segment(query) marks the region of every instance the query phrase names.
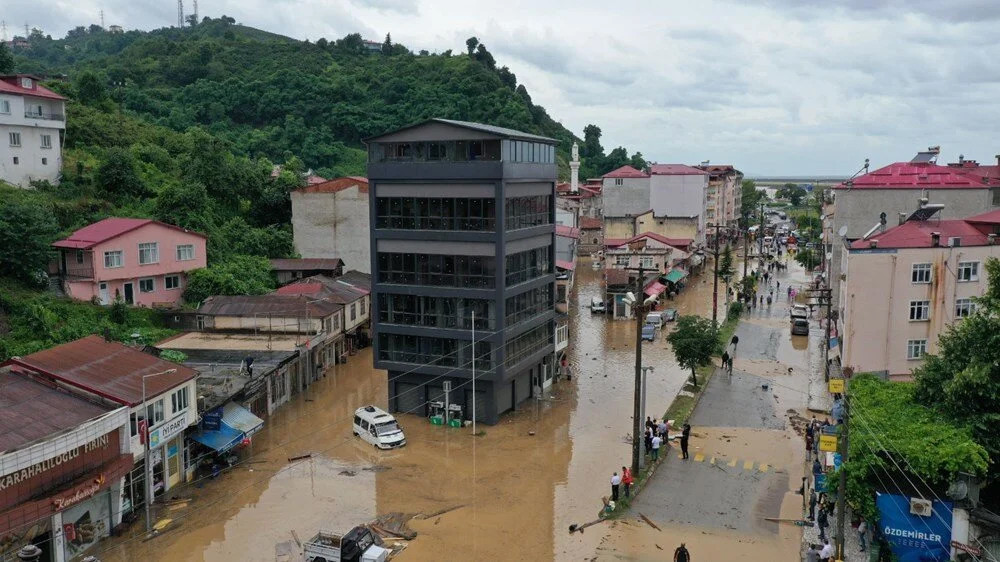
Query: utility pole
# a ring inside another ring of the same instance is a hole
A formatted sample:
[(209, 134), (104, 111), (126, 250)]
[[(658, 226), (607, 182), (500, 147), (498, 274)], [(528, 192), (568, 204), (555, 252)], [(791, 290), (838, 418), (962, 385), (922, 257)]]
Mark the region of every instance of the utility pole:
[(748, 269), (748, 235), (749, 217), (746, 215), (744, 215), (742, 223), (743, 229), (741, 233), (743, 237), (744, 257), (743, 274), (744, 279), (747, 275)]
[(817, 288), (809, 290), (810, 298), (816, 298), (820, 306), (825, 305), (826, 311), (826, 315), (825, 336), (823, 344), (823, 353), (825, 380), (830, 381), (829, 355), (832, 314), (831, 310), (832, 306), (832, 290), (828, 287), (823, 288)]
[(759, 246), (759, 259), (763, 259), (763, 250), (764, 228), (764, 210), (765, 204), (760, 202), (760, 211), (759, 230), (757, 234), (758, 238)]
[(839, 484), (837, 502), (837, 525), (836, 548), (839, 560), (844, 560), (844, 551), (845, 537), (844, 533), (846, 505), (846, 464), (848, 456), (849, 408), (847, 381), (845, 381), (843, 398), (844, 410), (844, 419), (841, 425), (842, 429), (839, 441), (839, 446), (841, 458), (841, 465), (839, 473)]
[(636, 299), (632, 306), (636, 318), (634, 402), (632, 441), (632, 460), (631, 467), (633, 474), (638, 474), (642, 455), (643, 437), (642, 426), (643, 422), (642, 415), (643, 384), (642, 355), (642, 331), (645, 310), (643, 288), (645, 280), (645, 271), (640, 258), (639, 267), (637, 268), (638, 274)]

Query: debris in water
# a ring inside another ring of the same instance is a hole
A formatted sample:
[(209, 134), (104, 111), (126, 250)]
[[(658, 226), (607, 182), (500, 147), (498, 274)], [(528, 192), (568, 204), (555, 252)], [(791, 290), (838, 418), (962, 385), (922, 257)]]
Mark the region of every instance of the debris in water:
[(529, 431), (528, 434), (530, 436), (534, 436), (536, 434), (535, 431)]
[(356, 471), (352, 470), (346, 470), (346, 469), (339, 472), (339, 475), (343, 475), (347, 476), (352, 477), (356, 475)]
[(640, 512), (639, 515), (647, 524), (658, 531), (662, 532), (662, 530), (646, 516)]
[(288, 462), (292, 462), (305, 459), (312, 458), (312, 453), (308, 453), (306, 454), (288, 458)]
[(383, 465), (374, 465), (370, 467), (364, 467), (361, 469), (365, 471), (376, 472), (380, 472), (392, 469), (391, 467)]

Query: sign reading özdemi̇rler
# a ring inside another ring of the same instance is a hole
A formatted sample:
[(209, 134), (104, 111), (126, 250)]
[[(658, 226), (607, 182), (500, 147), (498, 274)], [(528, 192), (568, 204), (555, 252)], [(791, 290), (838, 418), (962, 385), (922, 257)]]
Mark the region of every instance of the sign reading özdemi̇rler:
[(910, 513), (910, 498), (903, 495), (878, 493), (876, 501), (880, 514), (879, 526), (883, 534), (890, 542), (892, 551), (900, 562), (922, 562), (926, 560), (950, 560), (952, 514), (952, 502), (933, 500), (930, 514), (926, 516)]
[[(117, 436), (117, 431), (112, 434), (105, 434), (92, 441), (88, 442), (83, 445), (56, 455), (33, 465), (0, 477), (0, 491), (3, 491), (63, 465), (70, 463), (81, 456), (107, 449), (112, 443), (112, 435)], [(117, 446), (117, 437), (113, 442)]]

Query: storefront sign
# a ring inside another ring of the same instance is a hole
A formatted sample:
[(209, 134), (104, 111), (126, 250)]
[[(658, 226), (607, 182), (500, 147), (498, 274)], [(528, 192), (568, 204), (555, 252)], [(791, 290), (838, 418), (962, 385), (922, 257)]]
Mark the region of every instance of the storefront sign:
[(828, 384), (829, 388), (829, 392), (832, 394), (842, 394), (844, 391), (844, 379), (836, 378), (830, 379)]
[(982, 555), (982, 551), (977, 547), (972, 546), (964, 544), (954, 540), (949, 544), (956, 549), (967, 553), (973, 556), (978, 558)]
[(82, 455), (88, 456), (92, 453), (107, 449), (111, 442), (110, 435), (117, 435), (117, 431), (112, 434), (106, 434), (86, 444), (15, 472), (0, 477), (0, 491), (3, 491), (20, 483), (24, 482), (55, 468), (73, 461)]
[(157, 447), (163, 442), (168, 441), (182, 431), (187, 426), (186, 413), (182, 413), (158, 427), (150, 433), (150, 447)]
[(828, 452), (837, 452), (837, 447), (838, 441), (836, 435), (827, 435), (823, 434), (825, 435), (820, 435), (820, 440), (819, 447), (821, 451)]
[(222, 413), (221, 408), (219, 408), (205, 413), (202, 418), (202, 429), (210, 431), (218, 431), (221, 426)]
[(106, 481), (106, 476), (102, 472), (99, 476), (78, 486), (63, 495), (52, 498), (52, 503), (55, 510), (60, 511), (78, 503), (91, 497), (101, 490)]
[(894, 494), (877, 494), (876, 504), (880, 513), (879, 526), (883, 534), (890, 541), (892, 552), (900, 562), (921, 562), (925, 560), (950, 560), (952, 504), (936, 500), (932, 502), (932, 512), (930, 516), (923, 516), (910, 513), (910, 497)]

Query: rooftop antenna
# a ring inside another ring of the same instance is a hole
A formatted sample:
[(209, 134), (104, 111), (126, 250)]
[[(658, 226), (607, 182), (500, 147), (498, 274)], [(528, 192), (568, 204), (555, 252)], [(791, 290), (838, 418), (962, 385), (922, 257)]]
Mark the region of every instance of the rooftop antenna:
[(29, 36), (29, 26), (27, 22), (26, 21), (24, 26), (25, 32), (25, 38), (26, 40)]
[(102, 8), (100, 11), (100, 18), (101, 26), (102, 30), (106, 30), (105, 25), (104, 12)]
[(7, 35), (6, 22), (4, 21), (0, 21), (0, 41), (6, 42), (7, 40)]
[(193, 11), (194, 21), (193, 19), (195, 26), (198, 22), (198, 2), (197, 0), (193, 0)]
[(184, 21), (183, 18), (183, 0), (177, 0), (177, 24), (178, 28), (183, 28)]

